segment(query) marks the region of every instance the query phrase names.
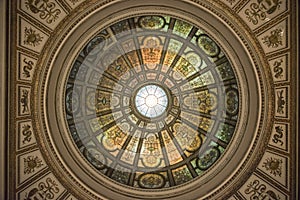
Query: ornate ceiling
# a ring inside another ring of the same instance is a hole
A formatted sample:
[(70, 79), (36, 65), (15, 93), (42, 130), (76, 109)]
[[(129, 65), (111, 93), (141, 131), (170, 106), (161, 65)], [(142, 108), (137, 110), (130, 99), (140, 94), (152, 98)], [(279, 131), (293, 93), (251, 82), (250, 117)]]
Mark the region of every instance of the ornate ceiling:
[(9, 29), (12, 34), (8, 41), (9, 84), (8, 107), (7, 164), (6, 199), (207, 199), (297, 199), (298, 147), (297, 103), (298, 58), (296, 42), (298, 38), (297, 31), (297, 2), (284, 0), (224, 0), (220, 1), (172, 0), (129, 0), (125, 1), (113, 0), (104, 1), (90, 0), (15, 0), (7, 3), (9, 10)]

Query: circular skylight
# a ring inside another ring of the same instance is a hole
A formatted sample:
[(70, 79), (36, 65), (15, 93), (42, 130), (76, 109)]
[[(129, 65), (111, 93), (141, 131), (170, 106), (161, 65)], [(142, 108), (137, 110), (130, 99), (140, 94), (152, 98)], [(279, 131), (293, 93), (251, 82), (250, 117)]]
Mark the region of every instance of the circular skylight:
[(156, 85), (146, 85), (139, 89), (136, 95), (135, 100), (135, 105), (138, 111), (143, 115), (147, 117), (154, 118), (159, 116), (165, 112), (168, 103), (168, 99), (166, 94), (164, 90), (160, 87)]

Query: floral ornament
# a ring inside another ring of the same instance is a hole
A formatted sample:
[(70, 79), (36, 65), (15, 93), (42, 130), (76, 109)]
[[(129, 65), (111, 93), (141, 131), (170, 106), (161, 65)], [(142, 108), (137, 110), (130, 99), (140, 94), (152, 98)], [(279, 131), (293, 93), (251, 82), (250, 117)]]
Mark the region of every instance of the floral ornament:
[(282, 172), (282, 160), (280, 159), (274, 158), (270, 157), (272, 158), (267, 158), (263, 164), (263, 167), (268, 171), (275, 176), (281, 176)]
[(198, 45), (207, 55), (211, 57), (215, 57), (219, 55), (220, 51), (220, 49), (218, 45), (207, 35), (206, 34), (200, 34), (197, 40), (198, 44)]
[(216, 94), (208, 92), (202, 92), (204, 93), (200, 93), (197, 98), (197, 102), (199, 106), (200, 111), (203, 112), (207, 113), (216, 109), (217, 105), (217, 98)]
[(271, 35), (263, 37), (262, 39), (264, 44), (265, 44), (269, 47), (276, 48), (280, 45), (282, 45), (283, 30), (281, 28), (277, 28), (277, 29), (271, 31)]
[(38, 32), (37, 34), (35, 29), (34, 31), (31, 27), (29, 28), (25, 27), (25, 32), (24, 30), (25, 36), (24, 44), (27, 45), (34, 46), (34, 47), (38, 45), (39, 45), (43, 38)]
[(215, 161), (219, 158), (220, 154), (220, 152), (218, 148), (216, 147), (211, 147), (211, 148), (207, 150), (204, 154), (199, 157), (198, 162), (198, 167), (202, 170), (206, 170), (215, 163)]
[(36, 169), (41, 167), (42, 166), (43, 166), (42, 160), (36, 156), (37, 157), (31, 156), (26, 157), (28, 158), (24, 158), (24, 174), (29, 174), (34, 172), (35, 170)]
[(279, 10), (280, 4), (283, 2), (280, 0), (257, 0), (257, 3), (251, 3), (250, 5), (250, 9), (246, 9), (245, 12), (247, 19), (255, 25), (259, 23), (257, 22), (260, 20), (265, 20), (267, 15), (267, 14), (271, 14), (274, 13), (278, 8)]
[(157, 16), (146, 16), (141, 18), (140, 18), (138, 23), (141, 28), (151, 30), (155, 30), (163, 28), (165, 24), (165, 19), (163, 17)]
[(162, 188), (165, 184), (166, 181), (165, 181), (164, 177), (160, 174), (142, 174), (139, 179), (139, 180), (138, 184), (143, 188)]
[(237, 114), (239, 109), (238, 104), (239, 106), (238, 91), (236, 89), (232, 88), (233, 89), (228, 89), (226, 92), (226, 109), (227, 113), (233, 116)]

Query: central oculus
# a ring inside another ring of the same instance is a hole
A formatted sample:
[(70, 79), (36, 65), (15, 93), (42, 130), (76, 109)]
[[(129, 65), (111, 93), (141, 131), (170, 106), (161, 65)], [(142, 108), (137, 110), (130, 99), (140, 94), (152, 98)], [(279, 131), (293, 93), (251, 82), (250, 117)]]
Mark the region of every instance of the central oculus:
[(167, 107), (168, 103), (168, 99), (166, 93), (160, 86), (151, 84), (152, 85), (147, 85), (140, 88), (137, 93), (135, 97), (135, 105), (140, 114), (147, 117), (152, 118), (158, 117), (164, 113)]

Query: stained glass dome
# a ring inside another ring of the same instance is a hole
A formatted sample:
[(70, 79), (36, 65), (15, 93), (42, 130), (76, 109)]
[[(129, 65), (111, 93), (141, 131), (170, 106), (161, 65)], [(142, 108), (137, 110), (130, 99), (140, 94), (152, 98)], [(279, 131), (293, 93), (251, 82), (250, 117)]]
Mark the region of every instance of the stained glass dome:
[(100, 31), (90, 39), (78, 55), (69, 74), (65, 95), (65, 115), (70, 133), (78, 150), (93, 169), (117, 183), (134, 188), (151, 189), (168, 188), (180, 185), (201, 177), (206, 171), (211, 170), (225, 152), (234, 134), (239, 114), (239, 90), (236, 76), (230, 62), (215, 40), (200, 27), (196, 27), (190, 23), (170, 16), (139, 16), (117, 22)]

